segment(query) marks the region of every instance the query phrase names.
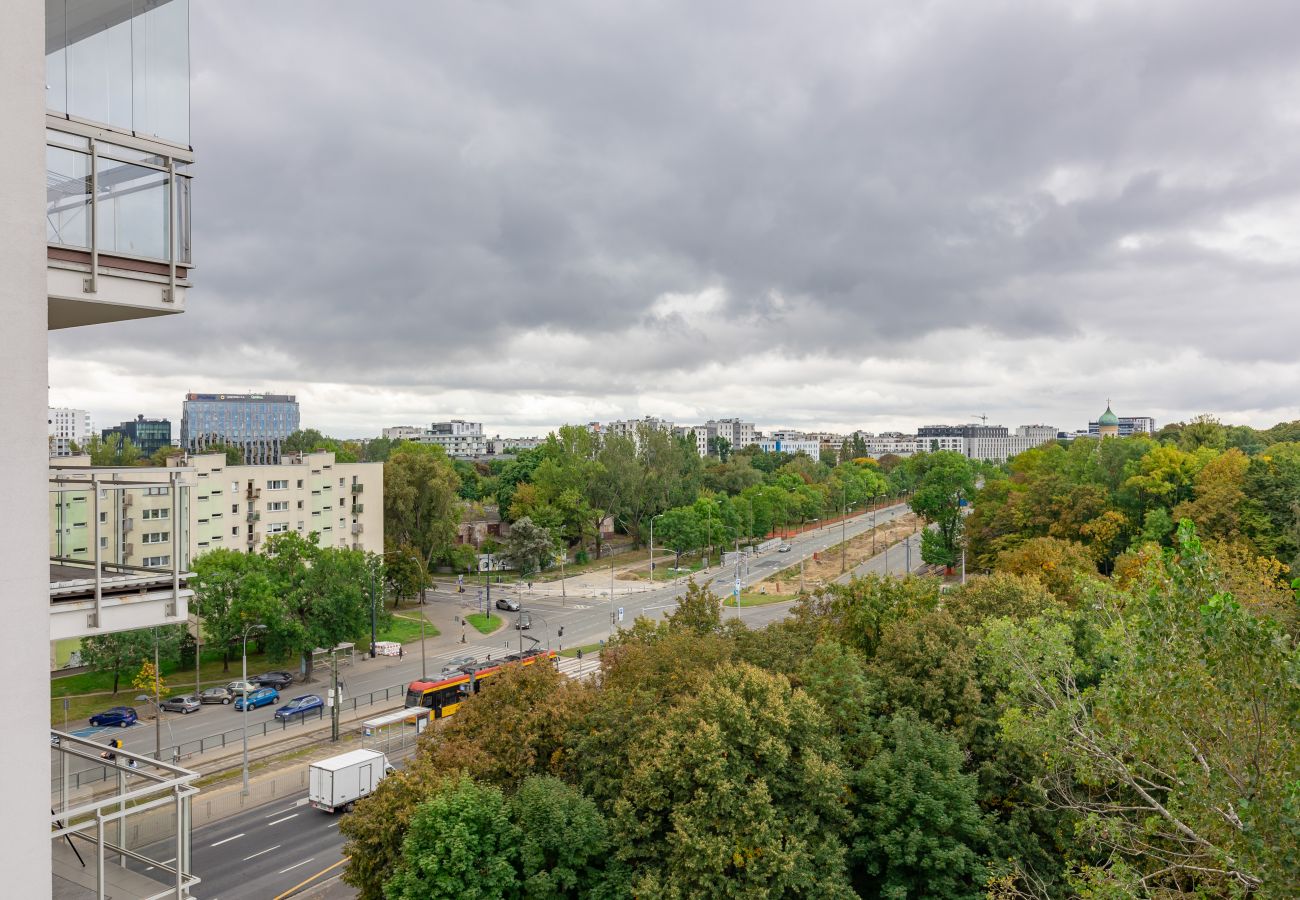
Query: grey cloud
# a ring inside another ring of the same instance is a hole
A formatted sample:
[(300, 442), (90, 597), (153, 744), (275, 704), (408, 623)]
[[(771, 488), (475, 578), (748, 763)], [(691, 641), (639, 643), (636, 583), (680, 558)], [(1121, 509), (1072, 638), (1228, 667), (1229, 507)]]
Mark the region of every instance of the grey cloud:
[[(1178, 344), (1220, 360), (1285, 355), (1284, 327), (1260, 336), (1256, 316), (1289, 318), (1297, 272), (1197, 245), (1189, 232), (1219, 228), (1227, 217), (1300, 192), (1296, 121), (1278, 84), (1295, 83), (1300, 7), (1285, 3), (1001, 4), (811, 2), (806, 4), (410, 2), (376, 4), (194, 0), (197, 285), (184, 318), (52, 336), (54, 353), (119, 355), (144, 341), (205, 384), (298, 380), (398, 386), (428, 393), (460, 389), (586, 396), (598, 404), (635, 394), (639, 386), (699, 371), (723, 357), (738, 380), (753, 353), (850, 361), (870, 356), (899, 360), (938, 329), (1072, 343), (1147, 333), (1153, 352)], [(661, 293), (694, 293), (716, 285), (728, 293), (718, 324), (694, 327), (646, 316)], [(540, 362), (501, 355), (524, 333), (583, 338), (586, 347)], [(1045, 192), (1044, 182), (1063, 167), (1100, 180), (1065, 202)], [(1122, 252), (1117, 241), (1134, 232), (1152, 236), (1151, 246)]]

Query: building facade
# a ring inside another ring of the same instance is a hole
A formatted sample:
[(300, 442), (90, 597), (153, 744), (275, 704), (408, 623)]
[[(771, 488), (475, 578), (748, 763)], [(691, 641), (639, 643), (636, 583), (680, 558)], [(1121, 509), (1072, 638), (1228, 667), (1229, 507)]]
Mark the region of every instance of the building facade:
[[(1152, 417), (1143, 416), (1131, 417), (1116, 417), (1114, 436), (1125, 437), (1137, 434), (1156, 435), (1156, 420)], [(1104, 416), (1089, 423), (1087, 434), (1094, 437), (1101, 436), (1101, 420)]]
[(1057, 428), (1049, 425), (1030, 425), (1018, 427), (1014, 435), (1006, 427), (968, 424), (958, 425), (933, 425), (920, 428), (916, 438), (917, 449), (924, 452), (945, 451), (957, 452), (968, 458), (994, 462), (1004, 462), (1012, 456), (1056, 439)]
[(761, 451), (772, 453), (803, 454), (808, 456), (815, 461), (820, 459), (821, 441), (813, 439), (807, 439), (801, 436), (796, 438), (761, 437), (754, 442)]
[(189, 393), (183, 404), (180, 444), (187, 453), (198, 454), (214, 446), (227, 445), (239, 448), (243, 453), (244, 463), (254, 465), (274, 464), (280, 461), (282, 442), (300, 427), (300, 410), (295, 396), (267, 394), (211, 394)]
[[(0, 662), (0, 676), (10, 685), (26, 684), (47, 663), (52, 633), (78, 637), (187, 620), (186, 572), (117, 570), (98, 555), (99, 541), (85, 540), (87, 558), (63, 563), (54, 557), (51, 493), (85, 494), (88, 507), (100, 503), (100, 493), (134, 489), (137, 473), (73, 472), (51, 467), (48, 404), (48, 330), (177, 314), (185, 309), (190, 269), (189, 0), (149, 3), (124, 1), (8, 0), (0, 29), (0, 313), (4, 337), (4, 390), (0, 392), (0, 416), (6, 424), (0, 459), (6, 473), (5, 522), (0, 528), (0, 585), (12, 643)], [(57, 798), (50, 793), (51, 762), (69, 751), (49, 741), (47, 696), (42, 690), (17, 690), (8, 702), (7, 762), (22, 775), (6, 784), (7, 837), (0, 852), (7, 896), (37, 899), (52, 896), (54, 846), (67, 857)], [(70, 828), (118, 815), (119, 796), (112, 790), (101, 792)], [(111, 831), (97, 849), (92, 826), (84, 869), (103, 875), (103, 846), (118, 840)], [(176, 895), (193, 883), (182, 860)], [(88, 533), (99, 523), (97, 510), (85, 513)], [(183, 788), (175, 801), (187, 804), (191, 789)]]
[(163, 448), (171, 446), (172, 434), (171, 422), (167, 419), (149, 419), (138, 413), (136, 419), (125, 421), (114, 427), (103, 429), (101, 436), (104, 441), (120, 436), (130, 440), (144, 456), (151, 456)]
[(227, 466), (225, 454), (213, 453), (171, 458), (169, 464), (193, 470), (194, 486), (189, 507), (189, 548), (195, 557), (216, 547), (252, 552), (263, 549), (267, 538), (280, 533), (317, 534), (319, 545), (383, 553), (383, 464), (377, 462), (339, 463), (331, 450), (287, 455), (277, 464)]
[(86, 410), (58, 407), (49, 407), (47, 422), (49, 445), (49, 455), (53, 457), (69, 457), (74, 453), (73, 443), (84, 447), (94, 433), (93, 424), (89, 414)]
[(733, 450), (740, 450), (756, 443), (758, 438), (756, 426), (751, 422), (744, 422), (737, 418), (726, 418), (715, 420), (709, 420), (704, 425), (708, 439), (721, 438), (727, 440)]

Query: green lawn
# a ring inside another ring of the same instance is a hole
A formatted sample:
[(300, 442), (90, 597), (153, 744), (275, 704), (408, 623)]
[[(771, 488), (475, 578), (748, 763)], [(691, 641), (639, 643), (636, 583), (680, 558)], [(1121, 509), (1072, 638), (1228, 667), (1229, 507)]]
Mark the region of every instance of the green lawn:
[[(790, 601), (797, 598), (798, 593), (775, 593), (761, 594), (741, 592), (739, 606), (744, 607), (758, 606)], [(733, 599), (729, 594), (726, 599), (726, 605), (734, 607)]]
[(583, 653), (584, 657), (594, 653), (597, 653), (603, 649), (603, 645), (598, 642), (577, 647), (566, 648), (560, 652), (560, 655), (566, 657), (577, 657), (579, 650)]
[[(401, 643), (415, 642), (420, 640), (421, 630), (418, 612), (393, 614), (388, 625), (380, 629), (378, 633), (378, 641), (395, 641)], [(440, 632), (433, 624), (425, 622), (424, 631), (426, 639), (438, 636)]]
[(502, 617), (496, 615), (479, 613), (472, 613), (464, 617), (468, 622), (480, 632), (484, 634), (491, 634), (501, 627), (504, 623)]

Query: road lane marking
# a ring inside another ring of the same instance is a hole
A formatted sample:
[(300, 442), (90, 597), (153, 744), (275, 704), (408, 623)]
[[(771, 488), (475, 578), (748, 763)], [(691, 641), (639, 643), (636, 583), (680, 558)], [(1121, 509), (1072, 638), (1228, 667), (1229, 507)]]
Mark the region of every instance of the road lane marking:
[(345, 863), (349, 860), (349, 856), (344, 856), (343, 858), (317, 873), (311, 876), (274, 898), (274, 900), (283, 900), (294, 894), (302, 888), (312, 882), (341, 865)]
[(272, 822), (267, 823), (268, 826), (278, 824), (293, 818), (299, 814), (297, 813), (292, 814), (276, 820)]
[(279, 848), (282, 845), (275, 845), (246, 857), (241, 861), (248, 861), (258, 856), (263, 855)]
[(245, 836), (245, 833), (241, 833), (234, 836), (218, 841), (209, 845), (212, 847), (216, 847), (229, 842)]
[(298, 867), (309, 863), (313, 861), (315, 857), (309, 858), (279, 871), (277, 874), (283, 874), (286, 872)]
[(296, 801), (291, 809), (300, 807), (308, 803), (310, 799), (303, 797)]

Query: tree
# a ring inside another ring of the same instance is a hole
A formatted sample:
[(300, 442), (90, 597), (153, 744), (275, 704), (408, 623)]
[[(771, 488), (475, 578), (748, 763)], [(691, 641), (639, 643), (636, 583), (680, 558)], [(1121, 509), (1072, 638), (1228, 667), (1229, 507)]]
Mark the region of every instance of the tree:
[(154, 697), (161, 695), (164, 691), (162, 673), (154, 665), (152, 660), (146, 659), (141, 665), (139, 671), (133, 676), (131, 685), (133, 690), (144, 693)]
[(553, 538), (549, 530), (534, 524), (530, 517), (525, 517), (515, 521), (505, 542), (504, 557), (521, 575), (527, 577), (549, 566), (555, 555), (555, 550)]
[[(1264, 896), (1295, 896), (1300, 889), (1296, 852), (1300, 831), (1294, 772), (1300, 770), (1300, 668), (1300, 652), (1271, 619), (1249, 614), (1225, 591), (1190, 522), (1180, 525), (1177, 548), (1152, 561), (1122, 596), (1098, 592), (1094, 605), (1081, 608), (1082, 621), (1048, 615), (1018, 625), (998, 620), (987, 625), (980, 656), (1001, 676), (1011, 703), (1001, 720), (1006, 738), (1046, 764), (1040, 783), (1051, 803), (1076, 813), (1080, 833), (1102, 851), (1105, 871), (1124, 866), (1143, 891), (1230, 895), (1257, 890)], [(1085, 644), (1077, 638), (1084, 631), (1095, 636)]]
[(142, 460), (142, 455), (138, 447), (125, 435), (119, 432), (113, 432), (105, 439), (92, 435), (81, 451), (90, 456), (91, 464), (95, 466), (119, 467), (139, 465)]
[(976, 778), (962, 772), (963, 754), (955, 741), (907, 711), (894, 715), (884, 727), (884, 750), (866, 762), (854, 778), (857, 820), (860, 829), (851, 847), (855, 884), (861, 895), (900, 898), (982, 898), (984, 868), (980, 856), (988, 833), (977, 802)]
[(384, 468), (384, 523), (386, 549), (409, 547), (420, 553), (425, 572), (431, 571), (435, 560), (444, 554), (454, 541), (461, 514), (461, 503), (458, 498), (459, 480), (445, 452), (441, 447), (405, 442), (394, 450)]
[(722, 629), (721, 600), (707, 585), (698, 585), (693, 578), (689, 578), (685, 594), (667, 620), (670, 628), (684, 629), (700, 635), (714, 634)]
[(148, 460), (148, 465), (161, 468), (166, 467), (169, 459), (176, 457), (183, 456), (185, 452), (182, 448), (173, 446), (162, 446), (150, 456)]
[(951, 451), (930, 454), (910, 504), (913, 511), (935, 527), (923, 531), (921, 553), (924, 561), (933, 565), (942, 565), (950, 569), (959, 559), (963, 533), (963, 512), (962, 501), (970, 498), (974, 491), (974, 480), (969, 464), (965, 458)]
[(657, 535), (661, 535), (660, 545), (673, 550), (676, 555), (675, 567), (680, 567), (681, 553), (703, 548), (706, 538), (706, 524), (693, 507), (675, 507), (664, 512), (656, 529)]
[(554, 777), (534, 776), (524, 780), (509, 802), (509, 816), (519, 833), (518, 862), (522, 896), (534, 900), (557, 900), (561, 898), (591, 896), (605, 880), (604, 863), (610, 848), (609, 828), (595, 804), (573, 787)]
[(203, 638), (208, 645), (221, 648), (223, 656), (223, 671), (229, 671), (232, 652), (237, 651), (236, 644), (248, 624), (262, 624), (275, 633), (282, 630), (283, 608), (277, 603), (271, 583), (266, 572), (265, 557), (258, 554), (249, 554), (226, 548), (216, 548), (201, 554), (192, 564), (194, 575), (190, 582), (194, 592), (192, 608), (200, 624)]
[(708, 455), (717, 457), (722, 463), (726, 463), (731, 454), (732, 449), (731, 442), (724, 437), (718, 436), (708, 438), (707, 443)]
[(430, 575), (424, 556), (410, 544), (402, 544), (397, 546), (389, 546), (384, 555), (384, 569), (388, 592), (392, 595), (395, 609), (401, 598), (413, 597), (418, 594), (422, 597), (430, 582)]
[(520, 885), (515, 866), (521, 832), (510, 821), (503, 793), (497, 787), (479, 785), (465, 777), (447, 781), (415, 810), (402, 845), (402, 858), (383, 889), (387, 900), (426, 900), (431, 897), (462, 898), (466, 900), (492, 900), (516, 894)]
[(629, 766), (613, 818), (615, 855), (634, 872), (634, 896), (762, 896), (849, 897), (841, 835), (848, 822), (844, 808), (844, 776), (827, 720), (809, 696), (792, 690), (785, 678), (743, 664), (716, 669), (672, 706), (640, 740), (627, 747)]
[[(145, 628), (136, 630), (93, 635), (81, 639), (81, 653), (83, 662), (94, 671), (113, 674), (112, 693), (117, 695), (122, 674), (138, 669), (146, 660), (152, 665), (155, 641), (155, 628)], [(160, 659), (170, 659), (177, 653), (182, 625), (156, 628)]]

